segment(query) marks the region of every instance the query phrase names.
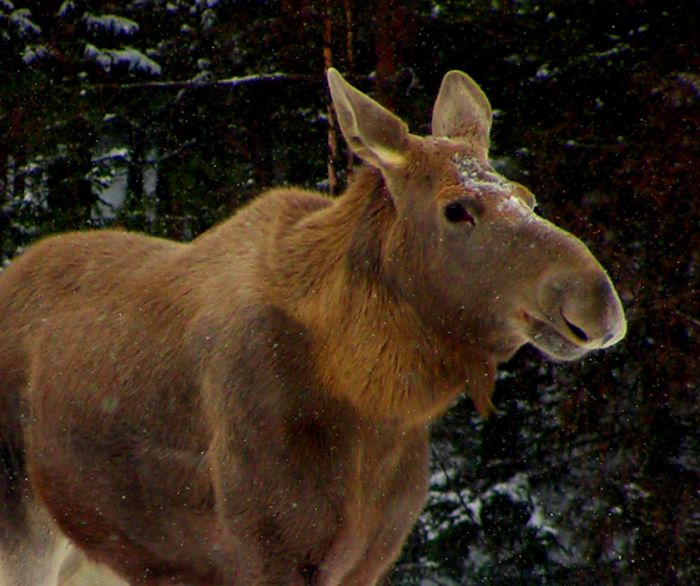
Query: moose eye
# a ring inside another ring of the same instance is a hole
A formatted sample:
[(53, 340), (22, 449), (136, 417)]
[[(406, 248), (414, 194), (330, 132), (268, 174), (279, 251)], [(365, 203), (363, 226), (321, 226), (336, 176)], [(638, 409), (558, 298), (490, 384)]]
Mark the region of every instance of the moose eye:
[(445, 217), (449, 222), (456, 223), (466, 222), (471, 225), (475, 225), (475, 218), (465, 209), (464, 205), (458, 202), (453, 202), (444, 207), (444, 213)]

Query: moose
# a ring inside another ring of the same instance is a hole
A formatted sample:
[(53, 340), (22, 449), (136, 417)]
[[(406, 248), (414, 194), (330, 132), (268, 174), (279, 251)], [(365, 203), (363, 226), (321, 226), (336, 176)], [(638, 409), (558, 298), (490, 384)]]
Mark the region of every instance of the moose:
[(429, 427), (464, 390), (469, 391), (480, 414), (490, 414), (496, 367), (528, 342), (555, 361), (570, 361), (622, 340), (627, 329), (621, 302), (606, 272), (582, 241), (535, 214), (533, 193), (495, 171), (488, 158), (492, 111), (485, 94), (469, 76), (456, 70), (445, 74), (432, 113), (432, 136), (415, 136), (399, 118), (329, 68), (327, 77), (338, 124), (350, 148), (364, 163), (338, 198), (300, 189), (271, 189), (188, 244), (117, 230), (78, 232), (44, 238), (12, 262), (0, 278), (0, 579), (8, 585), (56, 584), (67, 546), (136, 585), (361, 586), (378, 584), (388, 572), (427, 498)]

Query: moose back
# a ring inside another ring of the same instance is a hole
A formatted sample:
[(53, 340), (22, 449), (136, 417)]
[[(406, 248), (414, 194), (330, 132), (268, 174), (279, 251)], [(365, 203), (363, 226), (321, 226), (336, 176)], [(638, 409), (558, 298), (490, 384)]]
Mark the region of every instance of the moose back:
[(328, 80), (339, 125), (351, 149), (366, 162), (339, 199), (298, 189), (272, 189), (188, 245), (121, 231), (82, 232), (46, 238), (16, 259), (0, 277), (0, 500), (0, 579), (11, 585), (50, 584), (56, 581), (68, 543), (133, 584), (362, 586), (376, 584), (389, 570), (424, 503), (427, 491), (429, 426), (466, 387), (482, 415), (489, 413), (496, 366), (528, 342), (555, 360), (572, 360), (621, 340), (626, 328), (622, 306), (607, 274), (581, 241), (535, 214), (533, 194), (497, 173), (488, 162), (491, 107), (477, 84), (457, 70), (446, 74), (433, 110), (432, 136), (415, 137), (401, 120), (330, 70)]

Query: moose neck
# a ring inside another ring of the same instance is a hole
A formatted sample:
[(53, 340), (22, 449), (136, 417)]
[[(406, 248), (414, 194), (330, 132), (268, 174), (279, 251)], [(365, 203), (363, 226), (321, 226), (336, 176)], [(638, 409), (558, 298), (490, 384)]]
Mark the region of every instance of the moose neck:
[(427, 327), (415, 310), (390, 284), (382, 257), (384, 241), (395, 216), (392, 202), (380, 173), (372, 168), (363, 168), (337, 204), (308, 216), (285, 240), (285, 266), (295, 268), (278, 271), (282, 286), (291, 282), (302, 283), (301, 292), (287, 301), (288, 310), (310, 330), (317, 373), (322, 383), (340, 398), (350, 402), (362, 415), (370, 419), (393, 420), (403, 426), (424, 425), (442, 413), (467, 384), (475, 395), (489, 397), (493, 384), (494, 366), (462, 341), (443, 336)]

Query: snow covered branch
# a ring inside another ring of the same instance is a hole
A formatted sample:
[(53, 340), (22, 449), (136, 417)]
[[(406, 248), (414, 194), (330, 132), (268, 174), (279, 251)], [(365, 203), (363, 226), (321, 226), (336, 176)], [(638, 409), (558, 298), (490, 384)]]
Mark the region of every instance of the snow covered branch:
[(265, 83), (285, 81), (308, 81), (321, 82), (321, 76), (311, 75), (280, 73), (271, 73), (267, 74), (256, 74), (219, 80), (203, 81), (196, 80), (174, 81), (150, 81), (120, 84), (100, 84), (94, 87), (103, 88), (115, 88), (124, 90), (137, 89), (154, 89), (175, 90), (209, 88), (230, 88), (258, 83)]

